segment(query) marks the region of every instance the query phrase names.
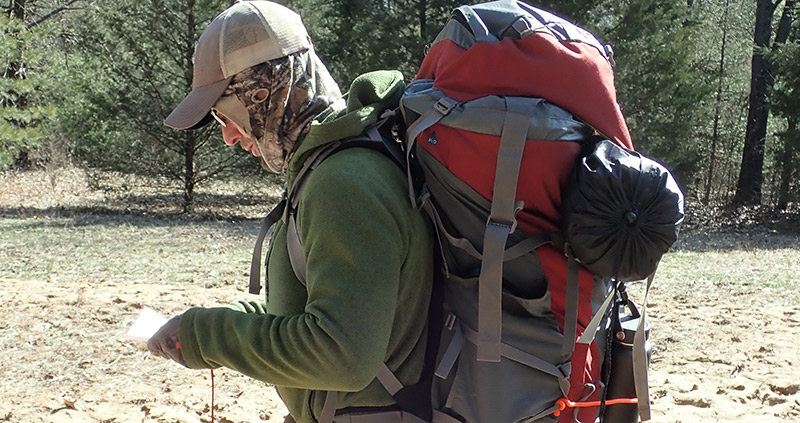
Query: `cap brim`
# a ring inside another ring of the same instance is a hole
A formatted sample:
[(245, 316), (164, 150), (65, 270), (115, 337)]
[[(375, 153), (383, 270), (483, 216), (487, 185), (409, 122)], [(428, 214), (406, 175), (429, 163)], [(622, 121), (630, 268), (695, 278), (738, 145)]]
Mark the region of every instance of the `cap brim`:
[[(200, 87), (195, 87), (171, 113), (164, 121), (165, 124), (176, 129), (195, 129), (200, 127), (211, 120), (206, 118), (216, 101), (221, 97), (233, 76), (220, 81)], [(203, 125), (197, 125), (202, 122)]]

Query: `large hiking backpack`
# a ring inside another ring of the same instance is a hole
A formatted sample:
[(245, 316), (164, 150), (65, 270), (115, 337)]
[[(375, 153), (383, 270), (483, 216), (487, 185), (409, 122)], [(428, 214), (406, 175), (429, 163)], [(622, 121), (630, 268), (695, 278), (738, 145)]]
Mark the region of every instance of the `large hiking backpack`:
[[(661, 255), (674, 243), (683, 214), (681, 192), (665, 167), (632, 151), (632, 143), (616, 98), (608, 49), (586, 31), (547, 12), (517, 1), (506, 0), (458, 8), (432, 45), (415, 80), (407, 88), (399, 106), (405, 121), (405, 141), (400, 156), (383, 122), (361, 136), (337, 142), (315, 152), (294, 182), (299, 185), (326, 158), (345, 148), (366, 147), (383, 150), (408, 172), (410, 201), (428, 213), (437, 230), (442, 269), (430, 311), (432, 329), (422, 380), (415, 386), (403, 387), (385, 364), (376, 377), (398, 403), (401, 411), (355, 416), (336, 416), (337, 392), (328, 393), (320, 422), (346, 421), (416, 423), (429, 421), (441, 423), (591, 422), (600, 417), (611, 423), (650, 419), (646, 375), (645, 308), (638, 309), (627, 296), (623, 281), (647, 278), (648, 289)], [(286, 221), (289, 256), (299, 281), (305, 281), (305, 263), (293, 214), (299, 197), (297, 188), (264, 219), (251, 266), (251, 293), (259, 292), (261, 244), (271, 224), (280, 219)]]
[[(629, 302), (620, 281), (648, 278), (648, 287), (660, 257), (674, 243), (682, 216), (682, 195), (667, 169), (633, 152), (628, 130), (616, 101), (609, 49), (586, 31), (550, 13), (521, 2), (506, 0), (458, 8), (431, 46), (414, 81), (407, 88), (400, 105), (407, 127), (406, 150), (411, 202), (429, 212), (439, 233), (444, 265), (444, 324), (433, 386), (434, 422), (485, 422), (594, 421), (605, 407), (617, 416), (636, 417), (649, 418), (645, 354), (645, 316), (633, 307), (634, 316), (618, 317)], [(621, 398), (609, 397), (605, 385), (615, 377), (601, 365), (611, 353), (609, 332), (624, 334), (621, 321), (636, 328), (632, 369), (636, 395)], [(598, 207), (593, 216), (585, 206), (606, 195), (619, 207)]]

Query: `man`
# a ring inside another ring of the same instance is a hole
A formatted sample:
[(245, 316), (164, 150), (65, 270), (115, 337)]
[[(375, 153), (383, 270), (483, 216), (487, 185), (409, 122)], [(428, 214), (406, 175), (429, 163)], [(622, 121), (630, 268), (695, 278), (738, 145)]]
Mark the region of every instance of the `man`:
[[(294, 216), (306, 269), (305, 282), (299, 281), (289, 260), (286, 223), (278, 222), (267, 256), (267, 301), (243, 301), (221, 308), (192, 308), (170, 320), (147, 344), (151, 352), (195, 369), (227, 367), (276, 386), (293, 419), (301, 423), (331, 420), (334, 409), (337, 422), (384, 411), (404, 422), (413, 417), (397, 411), (396, 403), (376, 376), (387, 367), (405, 387), (420, 381), (427, 336), (426, 320), (433, 272), (432, 234), (426, 220), (408, 203), (406, 174), (382, 152), (365, 148), (347, 148), (327, 158), (306, 178)], [(399, 72), (375, 72), (356, 78), (345, 101), (314, 50), (299, 16), (283, 6), (265, 1), (240, 1), (223, 12), (205, 29), (195, 49), (193, 89), (164, 122), (177, 129), (195, 129), (216, 118), (222, 127), (223, 140), (229, 145), (238, 145), (260, 158), (262, 166), (273, 173), (286, 172), (288, 192), (293, 192), (297, 174), (314, 152), (342, 138), (358, 135), (387, 109), (395, 107), (404, 88)]]

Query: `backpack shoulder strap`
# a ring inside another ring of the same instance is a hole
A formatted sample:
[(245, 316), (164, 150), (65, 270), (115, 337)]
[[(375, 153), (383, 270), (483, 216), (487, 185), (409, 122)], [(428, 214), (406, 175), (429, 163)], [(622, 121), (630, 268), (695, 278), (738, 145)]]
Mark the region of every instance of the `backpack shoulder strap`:
[(385, 125), (390, 122), (389, 118), (394, 116), (393, 112), (389, 114), (385, 113), (383, 119), (367, 128), (360, 135), (338, 141), (325, 148), (309, 160), (295, 180), (295, 187), (289, 195), (286, 213), (287, 233), (287, 242), (290, 261), (296, 277), (302, 284), (306, 286), (306, 262), (298, 227), (295, 217), (295, 213), (300, 201), (300, 195), (311, 172), (319, 166), (324, 160), (341, 151), (352, 148), (367, 148), (381, 152), (404, 170), (405, 159), (400, 144), (390, 137), (381, 132)]
[[(340, 151), (351, 148), (369, 148), (382, 152), (405, 172), (406, 159), (400, 144), (386, 134), (381, 132), (390, 117), (397, 113), (393, 111), (376, 124), (368, 128), (359, 136), (340, 141), (320, 154), (302, 175), (297, 176), (296, 187), (290, 197), (286, 213), (287, 231), (287, 245), (290, 261), (296, 277), (306, 287), (307, 266), (294, 212), (299, 204), (300, 193), (309, 174), (325, 159)], [(403, 411), (403, 422), (425, 423), (430, 419), (417, 417), (430, 412), (430, 404), (425, 402), (429, 387), (424, 381), (431, 378), (423, 376), (423, 383), (405, 387), (388, 366), (384, 363), (375, 377), (395, 400)], [(339, 393), (335, 391), (327, 391), (319, 423), (334, 423), (338, 403)], [(426, 373), (433, 373), (432, 366), (435, 356), (426, 358)]]
[(361, 135), (341, 140), (319, 149), (309, 158), (299, 172), (291, 192), (284, 192), (282, 199), (269, 213), (263, 220), (256, 241), (251, 262), (249, 285), (249, 293), (258, 294), (261, 288), (261, 260), (263, 243), (273, 225), (279, 220), (284, 220), (287, 224), (287, 241), (291, 265), (297, 278), (305, 285), (306, 265), (294, 215), (294, 211), (298, 205), (301, 192), (310, 173), (324, 160), (334, 154), (345, 149), (356, 147), (369, 148), (382, 152), (404, 170), (405, 160), (400, 144), (382, 132), (390, 129), (397, 111), (388, 109), (376, 124), (367, 127)]
[(270, 230), (277, 221), (280, 220), (285, 211), (287, 200), (286, 195), (285, 191), (281, 200), (268, 214), (262, 221), (259, 233), (257, 237), (251, 261), (249, 284), (249, 294), (259, 294), (261, 287), (260, 277), (261, 273), (261, 261), (263, 242)]

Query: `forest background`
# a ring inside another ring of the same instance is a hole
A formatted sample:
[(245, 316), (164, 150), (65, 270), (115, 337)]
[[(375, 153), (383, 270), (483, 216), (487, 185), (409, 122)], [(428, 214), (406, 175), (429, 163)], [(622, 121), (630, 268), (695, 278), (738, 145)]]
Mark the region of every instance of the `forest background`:
[[(535, 3), (582, 25), (614, 48), (615, 72), (619, 100), (638, 149), (671, 167), (692, 205), (710, 210), (746, 207), (764, 213), (796, 212), (800, 191), (800, 31), (795, 0), (543, 0)], [(161, 122), (191, 87), (193, 46), (205, 26), (230, 3), (226, 0), (7, 0), (0, 24), (0, 169), (71, 164), (86, 169), (91, 179), (97, 170), (164, 177), (164, 190), (180, 193), (177, 199), (183, 212), (193, 211), (196, 187), (213, 180), (243, 173), (260, 173), (256, 161), (225, 147), (215, 126), (198, 131), (174, 131)], [(344, 91), (358, 73), (384, 68), (400, 69), (410, 81), (429, 44), (460, 0), (285, 0), (303, 16), (317, 50)]]

